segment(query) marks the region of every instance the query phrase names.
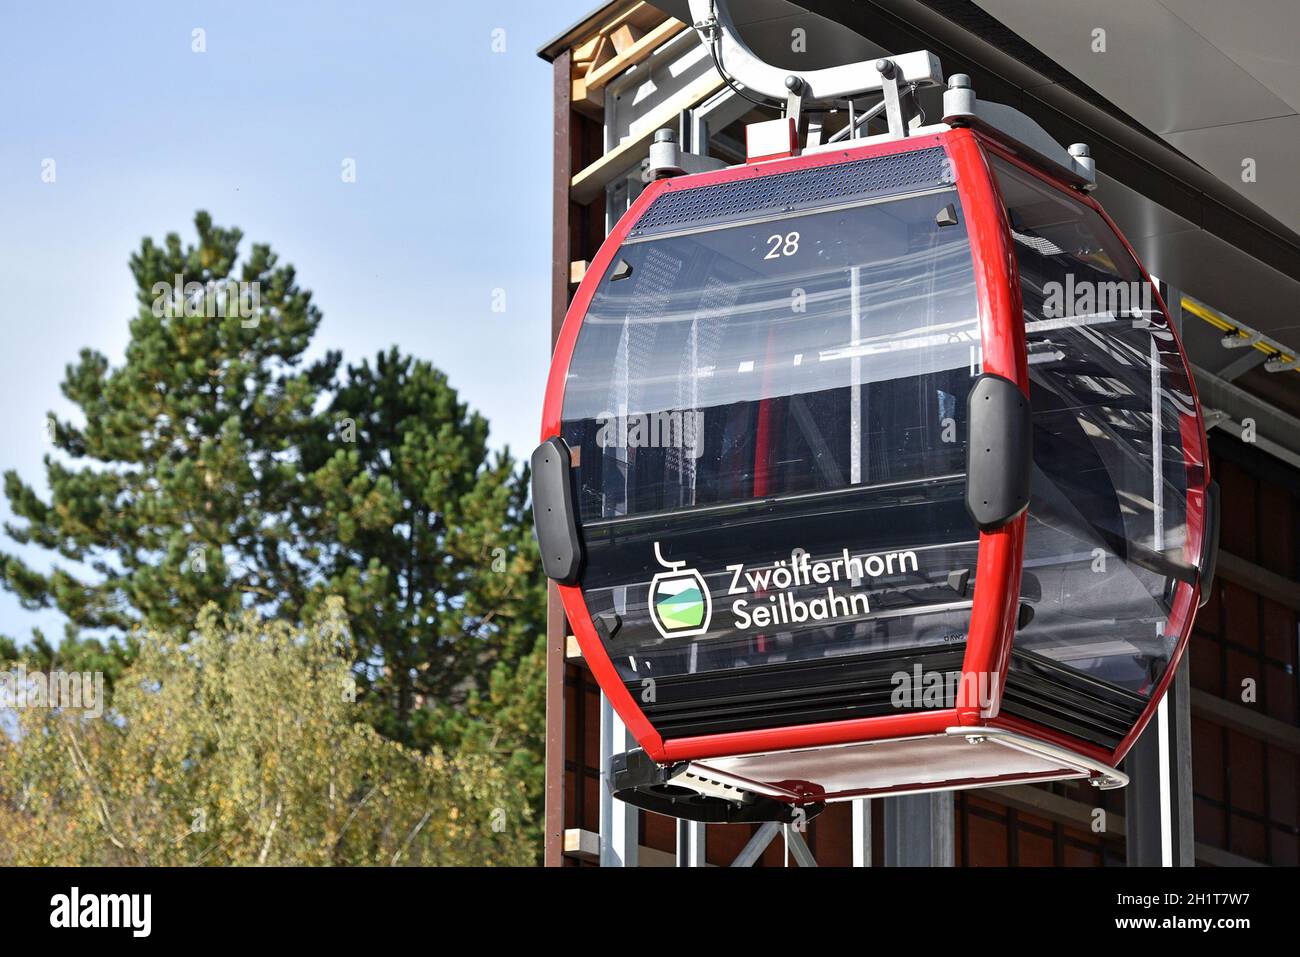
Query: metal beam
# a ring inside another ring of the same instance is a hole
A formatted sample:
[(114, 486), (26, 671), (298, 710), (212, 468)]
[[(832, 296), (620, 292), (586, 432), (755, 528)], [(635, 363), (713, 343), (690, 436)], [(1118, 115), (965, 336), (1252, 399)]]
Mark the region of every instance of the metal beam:
[(706, 852), (706, 825), (702, 823), (680, 819), (676, 820), (676, 867), (707, 867)]
[(852, 801), (852, 861), (854, 867), (872, 867), (872, 840), (871, 799), (861, 798)]
[(1196, 864), (1193, 830), (1189, 660), (1185, 655), (1172, 682), (1154, 717), (1125, 759), (1125, 769), (1131, 779), (1125, 793), (1126, 813), (1126, 858), (1129, 866), (1164, 867), (1188, 867)]
[(1174, 818), (1172, 828), (1174, 867), (1195, 867), (1195, 857), (1191, 704), (1190, 653), (1185, 653), (1168, 693), (1172, 740), (1169, 748), (1171, 807)]
[(884, 845), (885, 865), (893, 867), (952, 867), (955, 862), (955, 837), (953, 795), (950, 790), (929, 793), (891, 797), (883, 799), (885, 840)]
[(1239, 357), (1217, 372), (1217, 376), (1225, 381), (1232, 381), (1249, 371), (1265, 363), (1269, 358), (1262, 352), (1252, 349), (1246, 354)]
[(646, 156), (655, 131), (661, 127), (674, 125), (680, 112), (707, 98), (724, 86), (723, 79), (714, 72), (700, 77), (688, 85), (647, 117), (641, 130), (621, 143), (589, 166), (573, 175), (570, 183), (572, 200), (580, 204), (590, 203), (599, 196), (607, 184), (633, 166)]
[(639, 845), (639, 814), (636, 808), (613, 797), (612, 775), (612, 758), (614, 754), (624, 752), (635, 745), (624, 724), (602, 692), (601, 696), (600, 729), (601, 750), (600, 757), (600, 801), (599, 812), (600, 846), (600, 863), (602, 867), (638, 867), (637, 852)]
[[(752, 108), (752, 104), (727, 87), (710, 98), (689, 110), (688, 135), (682, 143), (682, 148), (703, 156), (709, 155), (710, 141), (714, 135), (742, 117)], [(743, 152), (737, 159), (745, 159)]]
[[(730, 867), (751, 867), (756, 863), (775, 837), (781, 830), (782, 825), (775, 822), (766, 822), (757, 830), (733, 862)], [(679, 826), (685, 822), (679, 822)]]
[(1258, 448), (1296, 468), (1300, 468), (1300, 420), (1267, 402), (1199, 366), (1192, 365), (1192, 369), (1201, 403), (1207, 410), (1211, 409), (1226, 413), (1231, 419), (1218, 426), (1241, 438), (1243, 434), (1242, 422), (1247, 419), (1253, 420), (1253, 444)]
[[(771, 65), (756, 56), (741, 36), (732, 19), (727, 0), (689, 0), (690, 17), (703, 43), (713, 44), (719, 64), (733, 78), (749, 90), (779, 102), (786, 100), (788, 92), (799, 94), (807, 101), (832, 101), (856, 97), (882, 89), (893, 74), (882, 74), (875, 61), (865, 61), (817, 69), (796, 71)], [(938, 59), (923, 49), (889, 58), (903, 84), (923, 88), (941, 85), (944, 77)], [(795, 76), (798, 86), (787, 86), (787, 78)]]
[(787, 851), (792, 856), (801, 868), (809, 868), (818, 866), (814, 856), (808, 846), (801, 831), (793, 825), (786, 824), (783, 828)]
[(1131, 781), (1125, 791), (1126, 845), (1126, 860), (1129, 867), (1152, 867), (1169, 866), (1165, 861), (1161, 830), (1162, 819), (1159, 776), (1160, 772), (1160, 738), (1159, 725), (1165, 705), (1163, 701), (1158, 713), (1132, 747), (1124, 760), (1124, 769)]

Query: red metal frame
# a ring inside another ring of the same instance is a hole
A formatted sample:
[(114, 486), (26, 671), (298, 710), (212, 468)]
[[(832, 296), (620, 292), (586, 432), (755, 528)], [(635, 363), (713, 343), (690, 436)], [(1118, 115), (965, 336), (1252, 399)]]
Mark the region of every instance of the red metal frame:
[[(1122, 758), (1156, 709), (1185, 648), (1197, 602), (1197, 587), (1180, 584), (1170, 621), (1180, 626), (1180, 637), (1169, 666), (1135, 727), (1114, 752), (1026, 721), (997, 713), (1015, 631), (1026, 519), (1023, 514), (999, 530), (980, 533), (975, 592), (963, 666), (962, 688), (990, 687), (994, 698), (982, 714), (979, 702), (960, 701), (951, 709), (662, 740), (624, 685), (595, 630), (579, 585), (559, 586), (560, 597), (586, 661), (617, 713), (651, 758), (663, 762), (821, 746), (938, 733), (957, 725), (990, 725), (1019, 731), (1109, 765)], [(943, 133), (749, 165), (651, 183), (621, 218), (600, 249), (575, 294), (556, 343), (544, 402), (541, 441), (560, 435), (564, 385), (583, 317), (618, 248), (650, 205), (664, 193), (862, 159), (942, 146), (950, 159), (968, 230), (977, 288), (983, 371), (1013, 380), (1028, 395), (1029, 384), (1016, 259), (1000, 193), (986, 156), (991, 151), (1098, 211), (1131, 254), (1131, 247), (1094, 199), (1018, 159), (992, 139), (962, 128)], [(1188, 548), (1198, 557), (1203, 532), (1205, 488), (1208, 484), (1208, 459), (1198, 401), (1195, 424), (1184, 421), (1184, 445), (1189, 449)], [(1192, 461), (1190, 438), (1196, 438), (1201, 461)], [(1195, 469), (1204, 477), (1199, 488), (1192, 488)], [(1175, 331), (1175, 339), (1186, 370), (1186, 358)], [(980, 682), (981, 675), (996, 676), (996, 682)], [(1172, 331), (1166, 308), (1156, 296)], [(1188, 387), (1196, 398), (1189, 372)]]
[[(1163, 298), (1137, 253), (1114, 221), (1091, 195), (1079, 192), (1064, 181), (1025, 161), (991, 137), (977, 133), (977, 138), (983, 148), (1097, 212), (1136, 263), (1143, 278), (1150, 286), (1178, 352), (1196, 417), (1181, 415), (1180, 424), (1187, 477), (1187, 537), (1184, 551), (1193, 563), (1198, 562), (1204, 545), (1206, 499), (1211, 478), (1208, 445), (1199, 398), (1184, 348)], [(1169, 620), (1171, 630), (1176, 626), (1179, 636), (1169, 663), (1138, 720), (1113, 751), (1011, 716), (996, 716), (990, 725), (1033, 735), (1114, 766), (1126, 755), (1154, 715), (1176, 672), (1189, 640), (1200, 596), (1199, 582), (1194, 585), (1180, 583), (1174, 597)], [(1019, 293), (1018, 268), (1013, 254), (1010, 264), (1011, 286)], [(996, 209), (1006, 209), (999, 192)]]
[[(968, 232), (976, 280), (979, 309), (982, 371), (1014, 381), (1027, 397), (1029, 388), (1026, 347), (1023, 335), (1018, 334), (1022, 303), (1014, 271), (1015, 258), (1002, 206), (987, 160), (973, 132), (959, 129), (941, 136), (951, 159)], [(963, 666), (962, 689), (988, 687), (993, 696), (987, 714), (981, 714), (980, 702), (964, 702), (958, 707), (960, 725), (979, 725), (997, 714), (1009, 662), (1011, 641), (1016, 623), (1026, 519), (1023, 514), (1000, 529), (980, 534), (972, 611)], [(997, 681), (980, 681), (982, 674), (994, 677)]]

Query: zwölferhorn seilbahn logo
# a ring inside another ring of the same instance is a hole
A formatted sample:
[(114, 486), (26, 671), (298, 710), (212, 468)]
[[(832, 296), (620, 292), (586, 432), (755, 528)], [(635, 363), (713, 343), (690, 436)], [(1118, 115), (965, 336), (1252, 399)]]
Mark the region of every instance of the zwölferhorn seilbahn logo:
[(656, 629), (664, 638), (697, 636), (708, 631), (712, 615), (712, 600), (707, 584), (700, 572), (685, 567), (685, 561), (672, 562), (663, 558), (658, 542), (654, 542), (655, 559), (667, 570), (655, 575), (650, 584), (648, 602), (650, 617)]

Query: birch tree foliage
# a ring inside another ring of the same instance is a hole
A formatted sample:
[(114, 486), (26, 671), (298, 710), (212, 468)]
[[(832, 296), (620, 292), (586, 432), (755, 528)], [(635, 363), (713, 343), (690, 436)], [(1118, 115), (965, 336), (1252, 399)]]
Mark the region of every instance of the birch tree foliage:
[(464, 747), (453, 757), (436, 747), (420, 752), (381, 736), (359, 713), (351, 665), (354, 651), (342, 602), (333, 598), (304, 626), (264, 619), (252, 610), (227, 614), (210, 604), (187, 635), (163, 630), (139, 632), (137, 659), (118, 679), (110, 710), (101, 715), (29, 707), (15, 711), (16, 725), (0, 738), (0, 865), (527, 865), (534, 860), (526, 785), (489, 753)]

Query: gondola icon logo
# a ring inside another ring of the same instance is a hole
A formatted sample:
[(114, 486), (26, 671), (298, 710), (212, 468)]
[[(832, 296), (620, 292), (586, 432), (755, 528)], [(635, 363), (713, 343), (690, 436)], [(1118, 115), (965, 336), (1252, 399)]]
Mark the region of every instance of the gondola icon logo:
[(648, 600), (650, 616), (657, 630), (663, 638), (696, 636), (708, 632), (712, 613), (711, 595), (703, 577), (697, 570), (688, 568), (684, 561), (674, 562), (664, 559), (658, 542), (654, 542), (655, 559), (667, 570), (656, 574), (651, 581)]

